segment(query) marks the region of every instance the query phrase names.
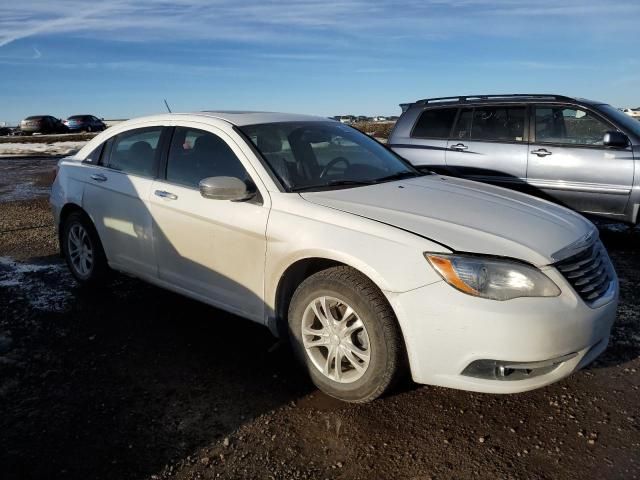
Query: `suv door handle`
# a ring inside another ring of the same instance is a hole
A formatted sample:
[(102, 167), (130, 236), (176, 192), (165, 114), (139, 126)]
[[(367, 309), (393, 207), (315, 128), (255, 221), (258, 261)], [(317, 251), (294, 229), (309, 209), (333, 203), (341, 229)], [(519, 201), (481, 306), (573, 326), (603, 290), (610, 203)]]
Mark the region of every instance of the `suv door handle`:
[(172, 200), (177, 200), (178, 196), (170, 192), (159, 190), (157, 190), (154, 192), (156, 196), (163, 198), (166, 198)]
[(102, 182), (107, 181), (107, 177), (105, 175), (99, 174), (93, 174), (89, 177), (93, 180), (98, 182)]
[(550, 152), (545, 149), (539, 149), (537, 150), (531, 151), (531, 153), (539, 156), (540, 157), (544, 157), (550, 155), (552, 155), (552, 152)]
[(463, 151), (468, 149), (468, 146), (465, 145), (461, 143), (457, 143), (459, 144), (453, 145), (450, 148), (453, 150), (459, 151)]

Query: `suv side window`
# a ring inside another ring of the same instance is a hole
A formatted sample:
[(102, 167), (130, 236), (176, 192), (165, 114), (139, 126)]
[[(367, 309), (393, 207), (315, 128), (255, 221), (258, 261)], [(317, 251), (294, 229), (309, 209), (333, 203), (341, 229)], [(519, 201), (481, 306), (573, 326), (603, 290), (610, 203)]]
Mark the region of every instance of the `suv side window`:
[(107, 165), (109, 168), (127, 173), (148, 177), (154, 177), (156, 172), (156, 162), (163, 126), (158, 126), (133, 130), (117, 135), (113, 141)]
[(535, 122), (536, 142), (545, 143), (553, 143), (577, 145), (603, 145), (604, 134), (614, 129), (589, 112), (575, 107), (555, 106), (537, 106), (535, 112)]
[(176, 127), (173, 136), (167, 161), (166, 176), (166, 181), (190, 187), (197, 188), (200, 181), (204, 178), (218, 176), (226, 176), (239, 178), (245, 182), (250, 179), (243, 165), (225, 141), (216, 135), (206, 131), (184, 127)]
[(418, 119), (410, 137), (419, 138), (440, 138), (444, 139), (448, 138), (456, 116), (457, 108), (441, 108), (437, 109), (425, 110)]
[(463, 109), (460, 114), (458, 121), (453, 133), (452, 137), (456, 139), (470, 139), (474, 140), (516, 142), (524, 141), (526, 107), (494, 106), (489, 106), (485, 107), (480, 107)]

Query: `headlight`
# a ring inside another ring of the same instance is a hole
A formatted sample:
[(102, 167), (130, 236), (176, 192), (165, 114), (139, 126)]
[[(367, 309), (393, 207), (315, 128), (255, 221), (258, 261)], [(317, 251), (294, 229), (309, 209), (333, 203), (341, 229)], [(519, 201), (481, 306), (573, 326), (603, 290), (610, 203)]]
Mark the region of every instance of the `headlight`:
[(504, 260), (474, 256), (433, 254), (425, 253), (425, 257), (445, 281), (455, 288), (467, 294), (484, 298), (502, 301), (520, 297), (553, 297), (560, 295), (560, 290), (556, 284), (539, 270), (533, 267), (513, 261)]

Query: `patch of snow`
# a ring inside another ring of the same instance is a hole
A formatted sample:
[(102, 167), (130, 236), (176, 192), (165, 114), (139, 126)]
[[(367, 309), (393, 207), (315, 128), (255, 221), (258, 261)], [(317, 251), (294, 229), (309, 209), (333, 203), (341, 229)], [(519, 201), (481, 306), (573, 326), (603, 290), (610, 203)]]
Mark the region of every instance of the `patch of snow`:
[(64, 142), (42, 143), (0, 143), (0, 156), (9, 155), (27, 156), (28, 155), (72, 155), (81, 149), (88, 141), (62, 141)]
[(0, 257), (0, 287), (10, 289), (23, 298), (35, 309), (51, 311), (59, 311), (64, 310), (68, 301), (72, 298), (71, 289), (73, 282), (71, 275), (62, 263), (52, 263), (42, 264), (17, 262), (8, 257)]

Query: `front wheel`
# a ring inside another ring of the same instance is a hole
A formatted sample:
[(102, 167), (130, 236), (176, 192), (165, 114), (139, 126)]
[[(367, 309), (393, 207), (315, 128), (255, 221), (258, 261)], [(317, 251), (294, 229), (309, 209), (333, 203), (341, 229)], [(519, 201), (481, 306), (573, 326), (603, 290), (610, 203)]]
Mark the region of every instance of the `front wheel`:
[(387, 301), (376, 285), (361, 273), (349, 267), (340, 266), (319, 272), (306, 279), (295, 292), (291, 302), (288, 314), (289, 331), (294, 351), (306, 367), (314, 384), (327, 394), (344, 401), (362, 403), (372, 401), (387, 391), (400, 376), (404, 366), (404, 350), (400, 332), (395, 316)]
[(93, 224), (86, 215), (78, 211), (70, 214), (65, 220), (62, 226), (61, 245), (62, 251), (69, 269), (78, 282), (86, 285), (98, 283), (105, 279), (109, 269), (102, 245)]

